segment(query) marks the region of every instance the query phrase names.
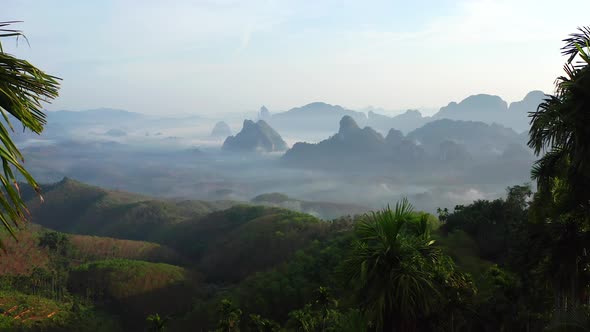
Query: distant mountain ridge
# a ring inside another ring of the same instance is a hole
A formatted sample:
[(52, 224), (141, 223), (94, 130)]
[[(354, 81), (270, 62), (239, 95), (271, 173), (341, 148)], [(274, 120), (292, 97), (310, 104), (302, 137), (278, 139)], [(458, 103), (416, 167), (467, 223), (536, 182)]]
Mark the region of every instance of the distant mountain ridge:
[[(477, 161), (494, 160), (500, 158), (518, 158), (518, 151), (526, 151), (521, 136), (511, 129), (497, 124), (490, 125), (482, 122), (443, 119), (430, 122), (404, 136), (400, 130), (390, 129), (386, 138), (369, 126), (362, 128), (349, 116), (344, 116), (340, 122), (340, 129), (336, 134), (316, 144), (297, 142), (281, 159), (286, 165), (298, 167), (347, 170), (368, 170), (372, 168), (383, 169), (403, 169), (409, 171), (416, 171), (423, 167), (431, 167), (431, 165), (467, 167)], [(526, 159), (531, 155), (523, 152), (522, 158)]]
[(493, 153), (496, 149), (498, 154), (510, 144), (520, 142), (520, 136), (513, 129), (497, 124), (488, 124), (483, 122), (443, 119), (430, 122), (412, 132), (408, 133), (407, 138), (422, 145), (427, 149), (436, 149), (441, 142), (450, 141), (465, 146), (471, 154), (488, 154)]
[(471, 95), (458, 103), (454, 102), (449, 103), (447, 106), (441, 108), (437, 113), (433, 115), (433, 119), (469, 120), (487, 122), (497, 122), (502, 113), (507, 111), (508, 108), (507, 103), (498, 96), (485, 94)]
[(431, 119), (428, 117), (423, 117), (421, 113), (417, 110), (407, 110), (406, 112), (392, 117), (376, 113), (372, 111), (368, 111), (368, 117), (367, 124), (376, 129), (385, 132), (392, 128), (402, 131), (403, 133), (407, 133), (422, 126)]
[(285, 154), (282, 159), (287, 165), (317, 168), (324, 168), (333, 167), (353, 169), (357, 167), (365, 168), (377, 165), (371, 161), (379, 161), (379, 164), (387, 163), (398, 155), (394, 152), (407, 151), (406, 158), (403, 162), (407, 163), (415, 161), (414, 157), (419, 159), (422, 154), (421, 149), (411, 142), (405, 140), (401, 132), (392, 129), (386, 138), (371, 127), (360, 128), (354, 119), (349, 116), (344, 116), (340, 121), (339, 131), (334, 135), (316, 144), (298, 142), (289, 150)]
[(296, 107), (284, 112), (276, 113), (270, 113), (265, 107), (260, 113), (265, 115), (264, 119), (271, 125), (278, 130), (282, 132), (287, 132), (300, 131), (303, 127), (306, 131), (325, 132), (332, 132), (337, 130), (338, 121), (344, 116), (348, 116), (360, 123), (366, 123), (366, 116), (363, 112), (359, 112), (343, 108), (342, 106), (329, 104), (322, 102), (314, 102), (300, 107)]
[(443, 119), (483, 122), (489, 124), (496, 123), (513, 129), (518, 132), (526, 131), (529, 126), (529, 113), (534, 112), (546, 95), (541, 91), (536, 90), (528, 93), (522, 100), (513, 102), (510, 105), (499, 96), (487, 94), (478, 94), (469, 96), (459, 102), (452, 102), (441, 108), (432, 116), (423, 116), (419, 110), (411, 109), (395, 116), (391, 116), (378, 113), (383, 111), (382, 109), (370, 107), (367, 113), (348, 109), (338, 105), (333, 105), (322, 102), (315, 102), (280, 113), (272, 113), (264, 106), (260, 107), (259, 118), (264, 120), (281, 132), (295, 132), (303, 130), (313, 132), (333, 132), (337, 130), (336, 124), (343, 116), (348, 116), (361, 126), (369, 126), (383, 133), (387, 132), (392, 128), (399, 130), (406, 134), (430, 122)]
[(466, 98), (459, 103), (453, 102), (442, 108), (437, 113), (433, 115), (433, 119), (446, 119), (470, 121), (478, 121), (490, 124), (495, 123), (500, 124), (513, 129), (518, 132), (526, 131), (529, 127), (529, 113), (534, 112), (546, 96), (542, 91), (535, 90), (530, 92), (520, 101), (513, 102), (509, 105), (499, 96), (484, 94), (473, 95)]
[(509, 104), (500, 97), (495, 95), (483, 94), (471, 95), (459, 102), (451, 102), (447, 106), (441, 107), (437, 113), (430, 117), (426, 117), (416, 110), (409, 110), (404, 113), (394, 116), (389, 116), (376, 113), (372, 110), (368, 112), (368, 119), (367, 124), (378, 130), (385, 132), (390, 128), (394, 128), (400, 130), (406, 134), (430, 122), (438, 120), (445, 119), (468, 121), (476, 121), (488, 124), (499, 124), (513, 129), (517, 132), (527, 131), (529, 127), (529, 113), (536, 111), (537, 107), (544, 100), (545, 94), (541, 91), (535, 90), (530, 92), (520, 101), (516, 101)]

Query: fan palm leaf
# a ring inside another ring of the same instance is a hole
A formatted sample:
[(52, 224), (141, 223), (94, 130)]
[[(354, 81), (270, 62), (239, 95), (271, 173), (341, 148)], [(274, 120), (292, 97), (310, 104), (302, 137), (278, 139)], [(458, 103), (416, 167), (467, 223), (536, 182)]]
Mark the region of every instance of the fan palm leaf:
[(362, 307), (371, 321), (375, 322), (378, 327), (384, 329), (395, 321), (399, 328), (410, 326), (422, 315), (426, 315), (433, 310), (440, 294), (433, 280), (435, 267), (441, 256), (441, 251), (433, 246), (434, 242), (429, 237), (427, 216), (414, 213), (412, 205), (405, 198), (395, 205), (393, 211), (390, 207), (365, 215), (356, 226), (357, 239), (353, 244), (351, 253), (345, 262), (342, 271), (347, 280), (356, 287)]

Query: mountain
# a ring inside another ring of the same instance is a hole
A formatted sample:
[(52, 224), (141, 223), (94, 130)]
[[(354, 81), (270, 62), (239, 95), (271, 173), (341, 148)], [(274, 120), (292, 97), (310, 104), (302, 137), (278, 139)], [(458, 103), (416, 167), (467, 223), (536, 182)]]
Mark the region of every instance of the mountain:
[(441, 162), (452, 163), (459, 165), (463, 165), (469, 162), (473, 159), (471, 155), (463, 144), (458, 143), (448, 140), (446, 140), (440, 143), (438, 148), (439, 152), (439, 159)]
[(301, 166), (315, 168), (333, 168), (336, 164), (339, 168), (356, 169), (365, 169), (376, 166), (400, 157), (400, 153), (412, 150), (416, 148), (412, 142), (405, 140), (399, 131), (392, 130), (386, 138), (370, 127), (365, 127), (361, 129), (353, 118), (345, 115), (340, 121), (340, 128), (337, 134), (316, 144), (298, 142), (289, 150), (285, 154), (282, 159), (284, 163), (293, 166)]
[(508, 109), (509, 116), (507, 118), (508, 121), (504, 123), (511, 127), (518, 132), (527, 131), (530, 127), (530, 123), (529, 112), (535, 112), (540, 103), (542, 103), (546, 96), (544, 92), (536, 90), (530, 92), (525, 96), (523, 100), (511, 103)]
[(539, 104), (544, 100), (545, 94), (541, 91), (536, 90), (528, 93), (523, 100), (511, 103), (510, 106), (498, 96), (483, 94), (473, 95), (468, 97), (459, 103), (453, 102), (442, 108), (432, 117), (433, 120), (442, 119), (447, 119), (469, 121), (478, 121), (490, 124), (495, 123), (503, 125), (511, 128), (518, 132), (528, 130), (529, 126), (529, 112), (534, 112)]
[(363, 112), (358, 112), (346, 109), (338, 105), (332, 105), (321, 102), (314, 102), (301, 107), (293, 108), (285, 112), (271, 114), (267, 121), (274, 127), (283, 132), (299, 132), (303, 131), (322, 132), (333, 132), (337, 129), (336, 125), (343, 116), (348, 116), (352, 118), (357, 122), (364, 124), (367, 118)]
[(367, 148), (370, 150), (377, 150), (379, 146), (383, 145), (386, 142), (383, 136), (370, 127), (365, 127), (361, 129), (353, 118), (349, 116), (343, 116), (340, 122), (340, 128), (335, 138), (341, 142), (346, 142), (351, 149), (362, 148)]
[(210, 136), (216, 138), (225, 138), (232, 135), (231, 129), (227, 123), (223, 121), (220, 121), (215, 124), (214, 128), (213, 128)]
[(401, 131), (391, 128), (385, 138), (370, 127), (361, 128), (351, 117), (346, 116), (341, 119), (339, 132), (327, 139), (315, 144), (297, 142), (280, 160), (287, 166), (296, 167), (350, 171), (383, 171), (426, 172), (431, 175), (440, 174), (441, 168), (434, 168), (438, 171), (433, 173), (434, 165), (445, 166), (445, 170), (449, 171), (469, 168), (490, 160), (498, 160), (502, 162), (520, 158), (528, 161), (530, 154), (522, 143), (522, 137), (513, 130), (498, 124), (488, 124), (481, 122), (444, 119), (432, 121), (404, 136)]
[(427, 117), (423, 117), (419, 111), (415, 110), (407, 110), (406, 112), (392, 117), (376, 113), (372, 111), (368, 111), (368, 117), (367, 124), (372, 127), (383, 132), (387, 132), (389, 129), (393, 128), (401, 131), (407, 133), (422, 126), (431, 119)]
[(534, 160), (532, 150), (522, 144), (512, 143), (507, 146), (501, 154), (501, 158), (505, 160), (528, 160), (530, 161)]
[(344, 116), (349, 116), (362, 126), (368, 126), (383, 133), (387, 132), (392, 128), (399, 130), (406, 134), (432, 121), (443, 119), (470, 121), (478, 121), (490, 124), (497, 123), (513, 129), (520, 132), (528, 129), (529, 125), (528, 113), (533, 112), (544, 97), (544, 93), (540, 91), (531, 91), (520, 101), (513, 102), (509, 105), (499, 96), (487, 94), (479, 94), (470, 96), (459, 102), (452, 102), (441, 108), (431, 117), (424, 116), (417, 110), (410, 110), (395, 116), (389, 116), (378, 113), (380, 109), (370, 107), (365, 109), (367, 113), (350, 110), (338, 105), (333, 105), (321, 102), (315, 102), (283, 112), (271, 114), (266, 107), (262, 106), (259, 113), (259, 117), (281, 132), (292, 134), (304, 132), (309, 133), (327, 133), (336, 131), (336, 122)]
[(259, 113), (259, 119), (266, 120), (270, 118), (271, 116), (271, 115), (268, 109), (264, 105), (260, 108)]
[(353, 118), (349, 116), (344, 116), (340, 121), (340, 128), (336, 134), (331, 137), (316, 144), (300, 142), (294, 144), (292, 148), (286, 152), (282, 159), (286, 164), (294, 166), (303, 166), (315, 168), (321, 168), (332, 167), (336, 164), (340, 167), (347, 167), (361, 163), (366, 155), (371, 154), (375, 154), (385, 149), (386, 144), (383, 136), (369, 127), (361, 129)]
[(515, 143), (520, 143), (521, 139), (519, 135), (512, 129), (496, 124), (487, 124), (482, 122), (442, 119), (427, 123), (422, 127), (415, 130), (408, 134), (407, 138), (419, 144), (431, 153), (439, 151), (441, 142), (448, 141), (463, 145), (470, 154), (479, 156), (486, 155), (498, 155), (509, 145)]
[(498, 96), (485, 94), (471, 95), (459, 103), (453, 102), (442, 108), (433, 116), (433, 119), (445, 119), (471, 121), (480, 121), (490, 123), (494, 122), (498, 123), (507, 112), (508, 108), (507, 103)]
[(227, 151), (252, 152), (268, 152), (283, 151), (287, 149), (287, 145), (278, 133), (263, 120), (256, 121), (256, 123), (250, 120), (245, 120), (242, 129), (237, 135), (227, 137), (221, 149)]

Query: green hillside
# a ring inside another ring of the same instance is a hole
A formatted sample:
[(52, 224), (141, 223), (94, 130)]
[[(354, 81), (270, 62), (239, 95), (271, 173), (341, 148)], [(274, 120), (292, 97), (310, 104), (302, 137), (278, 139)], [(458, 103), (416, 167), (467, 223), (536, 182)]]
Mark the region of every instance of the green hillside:
[(148, 315), (156, 313), (163, 315), (169, 315), (181, 313), (190, 310), (193, 298), (198, 290), (198, 277), (187, 270), (173, 265), (140, 261), (119, 259), (112, 259), (86, 263), (71, 270), (68, 283), (68, 289), (73, 293), (90, 299), (95, 303), (101, 304), (110, 311), (125, 317), (125, 322), (131, 326), (143, 326)]
[(161, 227), (182, 222), (200, 215), (231, 206), (232, 202), (214, 202), (158, 200), (140, 195), (116, 191), (110, 191), (81, 183), (71, 179), (65, 178), (61, 181), (51, 185), (43, 186), (43, 203), (32, 193), (26, 193), (22, 196), (29, 198), (27, 203), (32, 216), (32, 221), (52, 229), (72, 233), (115, 237), (124, 239), (143, 240), (150, 237), (149, 233), (158, 233)]
[(115, 318), (90, 306), (77, 303), (72, 301), (62, 302), (55, 301), (41, 297), (24, 294), (12, 291), (0, 291), (0, 330), (5, 331), (94, 331), (115, 332), (124, 330)]
[(156, 243), (141, 241), (118, 239), (108, 237), (104, 237), (74, 234), (70, 236), (70, 240), (75, 250), (76, 258), (85, 261), (119, 258), (157, 262), (179, 265), (184, 265), (188, 264), (188, 259), (184, 257), (174, 250), (165, 246)]
[[(288, 259), (298, 250), (304, 248), (314, 240), (324, 240), (328, 235), (330, 228), (330, 224), (321, 221), (309, 215), (278, 209), (260, 209), (265, 212), (260, 216), (256, 216), (244, 223), (237, 225), (220, 236), (216, 237), (203, 253), (199, 266), (210, 279), (221, 281), (237, 281), (255, 272), (264, 270)], [(213, 218), (203, 221), (209, 224), (218, 223)], [(237, 212), (229, 209), (229, 216)], [(229, 220), (228, 216), (223, 216), (224, 219)], [(243, 208), (245, 209), (257, 209), (261, 208)]]
[[(312, 216), (272, 206), (237, 205), (227, 208), (232, 202), (172, 201), (150, 199), (140, 195), (106, 190), (88, 185), (69, 179), (44, 187), (44, 203), (40, 203), (34, 195), (29, 201), (33, 222), (63, 232), (81, 234), (70, 238), (82, 259), (89, 260), (112, 258), (125, 258), (196, 266), (205, 273), (207, 279), (219, 282), (236, 282), (255, 272), (269, 268), (286, 260), (296, 251), (303, 248), (315, 240), (323, 240), (334, 226), (333, 223), (323, 222)], [(152, 243), (126, 241), (122, 239), (145, 241)], [(100, 237), (82, 237), (82, 234)]]

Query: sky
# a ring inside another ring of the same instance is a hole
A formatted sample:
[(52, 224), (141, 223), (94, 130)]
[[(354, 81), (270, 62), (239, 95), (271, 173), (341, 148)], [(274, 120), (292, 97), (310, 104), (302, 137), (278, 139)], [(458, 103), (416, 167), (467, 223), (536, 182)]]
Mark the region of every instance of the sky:
[(265, 104), (272, 113), (313, 102), (320, 101), (355, 109), (371, 106), (398, 111), (411, 108), (429, 111), (478, 93), (496, 94), (509, 102), (520, 100), (532, 89), (552, 93), (555, 78), (560, 75), (565, 58), (560, 55), (561, 41), (580, 26), (589, 25), (590, 1), (504, 0), (435, 1), (257, 0), (156, 1), (152, 0), (52, 1), (2, 0), (3, 14), (0, 21), (21, 20), (17, 27), (25, 33), (29, 43), (2, 40), (5, 51), (27, 60), (43, 70), (63, 79), (60, 95), (47, 109), (78, 110), (109, 107), (151, 114), (179, 114), (220, 115), (255, 110)]

